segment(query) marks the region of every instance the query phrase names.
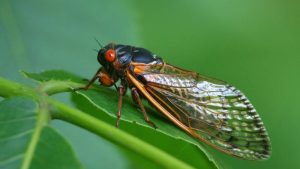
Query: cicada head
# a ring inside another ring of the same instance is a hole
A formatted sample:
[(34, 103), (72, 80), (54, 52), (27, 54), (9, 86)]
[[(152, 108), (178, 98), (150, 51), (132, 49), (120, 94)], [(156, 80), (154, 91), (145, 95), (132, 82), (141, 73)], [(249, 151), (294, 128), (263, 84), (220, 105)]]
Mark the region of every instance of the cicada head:
[(115, 44), (111, 44), (113, 43), (109, 44), (99, 50), (97, 58), (98, 62), (100, 63), (102, 67), (100, 72), (98, 75), (100, 83), (105, 86), (111, 86), (115, 84), (118, 81), (119, 77), (118, 73), (116, 72), (120, 71), (120, 66), (118, 66), (119, 64), (117, 57), (117, 52), (115, 48)]
[(97, 57), (98, 61), (107, 72), (107, 73), (111, 73), (112, 72), (114, 67), (113, 68), (113, 63), (117, 60), (116, 57), (117, 59), (117, 54), (114, 48), (114, 45), (112, 44), (110, 44), (104, 47), (99, 50), (98, 55)]

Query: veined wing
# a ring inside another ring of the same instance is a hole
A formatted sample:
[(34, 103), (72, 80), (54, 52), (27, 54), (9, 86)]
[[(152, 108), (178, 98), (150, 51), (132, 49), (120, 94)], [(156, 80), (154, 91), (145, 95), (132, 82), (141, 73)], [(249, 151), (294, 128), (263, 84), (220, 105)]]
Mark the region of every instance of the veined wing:
[(216, 148), (229, 154), (247, 159), (266, 159), (270, 156), (271, 148), (268, 135), (261, 119), (252, 105), (242, 92), (222, 81), (206, 77), (193, 72), (187, 71), (166, 64), (164, 65), (136, 65), (135, 72), (138, 77), (145, 85), (146, 90), (164, 107), (176, 118), (185, 125), (193, 130), (200, 137), (208, 141)]

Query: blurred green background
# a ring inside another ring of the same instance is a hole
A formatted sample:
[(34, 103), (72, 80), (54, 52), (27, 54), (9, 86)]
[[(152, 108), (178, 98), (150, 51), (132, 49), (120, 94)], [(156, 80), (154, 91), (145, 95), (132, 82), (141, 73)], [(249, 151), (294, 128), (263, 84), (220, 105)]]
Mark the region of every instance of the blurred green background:
[[(260, 162), (240, 160), (212, 150), (218, 162), (225, 168), (295, 168), (300, 167), (300, 136), (299, 132), (300, 106), (299, 102), (300, 70), (300, 2), (296, 1), (263, 0), (257, 1), (223, 1), (175, 0), (171, 1), (161, 0), (144, 1), (138, 0), (120, 0), (62, 1), (56, 0), (48, 1), (30, 0), (26, 1), (6, 0), (0, 0), (0, 76), (21, 82), (30, 83), (19, 75), (18, 70), (25, 70), (31, 72), (38, 72), (50, 69), (63, 69), (77, 74), (87, 78), (91, 77), (99, 66), (96, 60), (96, 52), (92, 50), (99, 48), (93, 37), (98, 38), (103, 44), (114, 42), (139, 46), (149, 49), (162, 57), (169, 63), (226, 81), (236, 86), (244, 92), (256, 107), (262, 118), (270, 135), (273, 152), (270, 160)], [(92, 169), (101, 168), (114, 168), (119, 169), (130, 168), (130, 163), (120, 150), (110, 143), (96, 136), (71, 125), (60, 122), (53, 122), (54, 126), (68, 139), (85, 168)], [(68, 101), (67, 96), (61, 94), (58, 98)]]

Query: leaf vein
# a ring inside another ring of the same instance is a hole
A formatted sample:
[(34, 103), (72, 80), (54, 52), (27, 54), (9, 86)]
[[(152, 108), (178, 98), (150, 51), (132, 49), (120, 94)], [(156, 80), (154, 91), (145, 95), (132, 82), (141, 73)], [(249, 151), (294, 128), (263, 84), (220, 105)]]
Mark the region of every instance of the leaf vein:
[(26, 130), (11, 136), (3, 138), (0, 138), (0, 141), (10, 140), (19, 138), (33, 132), (33, 129), (29, 129), (31, 130)]
[(18, 154), (7, 158), (2, 160), (0, 160), (0, 166), (4, 166), (4, 165), (15, 161), (21, 158), (24, 154), (22, 153), (23, 154)]
[(32, 116), (30, 116), (23, 118), (11, 119), (13, 120), (0, 121), (0, 124), (9, 124), (10, 123), (23, 121), (35, 119), (36, 117), (36, 115)]

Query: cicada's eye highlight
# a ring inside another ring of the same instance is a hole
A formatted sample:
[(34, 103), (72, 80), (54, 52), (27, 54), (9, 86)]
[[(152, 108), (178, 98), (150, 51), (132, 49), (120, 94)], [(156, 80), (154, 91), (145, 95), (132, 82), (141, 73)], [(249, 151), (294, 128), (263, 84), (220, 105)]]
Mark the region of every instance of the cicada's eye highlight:
[(116, 58), (116, 54), (114, 50), (110, 49), (106, 51), (105, 54), (105, 60), (109, 62), (113, 62)]

